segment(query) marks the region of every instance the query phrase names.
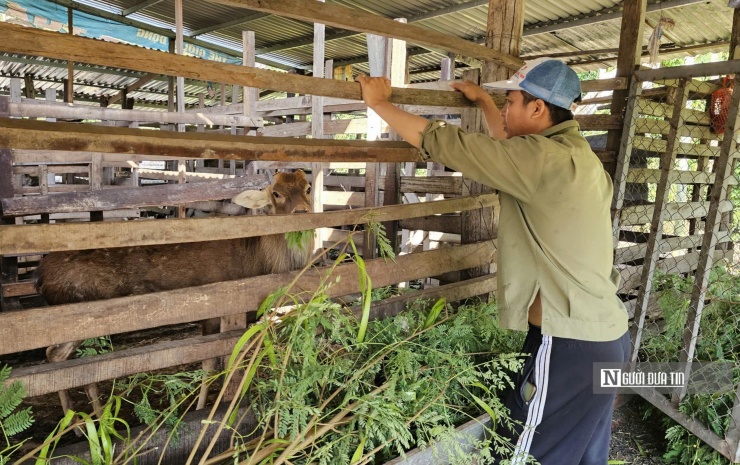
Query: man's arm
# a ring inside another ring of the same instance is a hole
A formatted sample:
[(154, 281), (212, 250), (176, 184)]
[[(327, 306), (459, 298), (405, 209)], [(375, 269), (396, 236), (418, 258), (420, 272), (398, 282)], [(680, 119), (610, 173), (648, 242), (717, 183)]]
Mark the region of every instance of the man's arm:
[[(358, 76), (357, 81), (361, 84), (363, 100), (373, 110), (397, 132), (405, 140), (415, 147), (420, 148), (421, 142), (421, 133), (429, 123), (427, 119), (407, 112), (388, 102), (391, 92), (390, 81), (386, 78), (372, 78), (364, 76)], [(499, 109), (485, 90), (469, 81), (451, 83), (452, 88), (461, 92), (466, 98), (479, 105), (487, 122), (490, 134), (495, 138), (501, 140), (506, 138), (503, 128), (503, 121)]]
[(388, 101), (391, 94), (390, 80), (383, 78), (372, 78), (364, 76), (358, 76), (357, 81), (361, 84), (363, 99), (369, 108), (373, 110), (405, 140), (415, 147), (420, 148), (422, 139), (420, 135), (429, 123), (428, 119), (406, 112)]

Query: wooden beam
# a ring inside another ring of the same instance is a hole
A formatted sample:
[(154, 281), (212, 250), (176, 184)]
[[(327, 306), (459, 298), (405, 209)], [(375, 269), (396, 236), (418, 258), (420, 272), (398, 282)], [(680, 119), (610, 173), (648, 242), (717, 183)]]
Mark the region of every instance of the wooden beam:
[(8, 298), (17, 297), (36, 294), (35, 281), (22, 281), (24, 282), (9, 283), (5, 283), (0, 286), (2, 290), (0, 293), (3, 299)]
[(350, 141), (319, 139), (303, 139), (260, 137), (248, 137), (196, 132), (180, 133), (65, 123), (50, 123), (37, 121), (0, 118), (0, 146), (17, 149), (82, 151), (147, 154), (192, 159), (202, 158), (209, 159), (295, 161), (372, 161), (401, 162), (418, 160), (418, 150), (405, 142), (369, 141), (354, 140)]
[[(8, 102), (11, 117), (33, 118), (42, 117), (112, 121), (145, 122), (173, 124), (178, 123), (184, 124), (227, 125), (235, 125), (249, 127), (261, 127), (263, 123), (263, 118), (237, 115), (205, 114), (201, 112), (172, 113), (161, 111), (127, 110), (104, 107), (93, 107), (85, 105), (73, 105), (61, 103), (52, 103), (35, 100), (23, 99), (20, 103)], [(8, 96), (0, 96), (0, 99), (8, 100)]]
[(235, 195), (246, 190), (264, 188), (269, 182), (266, 175), (254, 175), (246, 177), (218, 180), (205, 183), (181, 184), (172, 184), (153, 186), (142, 189), (136, 187), (130, 188), (109, 189), (84, 192), (74, 192), (49, 195), (7, 198), (1, 199), (2, 210), (6, 216), (14, 216), (51, 213), (100, 211), (150, 206), (171, 205), (201, 201), (229, 199)]
[(404, 219), (400, 220), (400, 226), (405, 229), (413, 230), (436, 231), (451, 234), (461, 234), (461, 217), (458, 215), (443, 215), (441, 216), (432, 216)]
[(723, 61), (673, 67), (653, 69), (639, 70), (634, 73), (636, 78), (641, 81), (655, 81), (688, 78), (693, 78), (701, 76), (705, 76), (735, 74), (740, 72), (740, 60), (732, 60), (728, 61)]
[(247, 237), (353, 224), (366, 224), (372, 220), (380, 222), (412, 217), (447, 213), (490, 206), (496, 196), (490, 194), (442, 201), (330, 212), (293, 215), (250, 216), (192, 219), (185, 221), (164, 220), (115, 223), (80, 223), (0, 226), (0, 254), (34, 253), (44, 251), (76, 250), (189, 242)]
[(320, 23), (333, 27), (379, 35), (403, 40), (420, 45), (432, 46), (478, 59), (492, 61), (515, 70), (523, 66), (523, 61), (508, 54), (495, 51), (463, 39), (416, 26), (400, 24), (393, 20), (360, 10), (333, 4), (323, 4), (310, 0), (212, 0), (216, 3), (284, 16), (301, 21)]
[[(315, 78), (238, 65), (226, 64), (137, 47), (51, 32), (4, 23), (0, 23), (0, 33), (4, 39), (0, 45), (0, 51), (82, 62), (93, 64), (160, 74), (267, 89), (357, 100), (362, 100), (359, 83)], [(399, 104), (432, 105), (465, 107), (473, 105), (457, 92), (394, 88), (391, 102)], [(387, 19), (398, 28), (399, 23)]]
[[(708, 213), (710, 205), (708, 201), (699, 201), (697, 202), (682, 202), (678, 203), (674, 202), (667, 204), (664, 211), (665, 217), (664, 221), (678, 220), (696, 218), (700, 218), (704, 216)], [(636, 225), (643, 225), (650, 222), (654, 214), (654, 204), (626, 207), (621, 210), (621, 217), (620, 224), (625, 226)], [(733, 210), (733, 203), (729, 200), (725, 200), (720, 203), (720, 212), (725, 213)]]
[[(277, 288), (289, 285), (300, 272), (268, 275), (171, 291), (105, 300), (32, 309), (20, 312), (0, 313), (0, 355), (38, 348), (74, 340), (132, 331), (172, 324), (196, 321), (256, 310), (266, 297)], [(482, 243), (399, 256), (393, 262), (383, 259), (367, 260), (364, 265), (375, 286), (379, 287), (425, 277), (432, 273), (442, 273), (481, 265), (495, 259), (496, 253), (492, 241)], [(357, 265), (351, 263), (335, 267), (331, 277), (337, 281), (325, 291), (331, 297), (345, 295), (360, 291)], [(304, 273), (289, 292), (315, 291), (326, 278), (326, 269), (312, 269)], [(54, 325), (48, 324), (50, 311), (54, 316)]]

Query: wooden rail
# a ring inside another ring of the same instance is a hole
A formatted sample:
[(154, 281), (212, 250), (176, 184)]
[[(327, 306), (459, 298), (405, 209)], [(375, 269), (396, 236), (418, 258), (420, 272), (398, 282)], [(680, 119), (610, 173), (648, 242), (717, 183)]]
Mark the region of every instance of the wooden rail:
[(384, 222), (406, 218), (448, 213), (490, 206), (497, 202), (494, 193), (425, 203), (363, 208), (352, 210), (295, 215), (245, 216), (181, 220), (135, 221), (120, 223), (79, 223), (0, 226), (0, 255), (40, 252), (105, 248), (230, 239), (352, 224), (365, 224), (371, 221)]
[[(263, 276), (163, 292), (105, 300), (32, 309), (22, 311), (0, 313), (0, 355), (38, 348), (69, 341), (225, 316), (254, 311), (271, 292), (280, 287), (290, 284), (299, 272)], [(492, 241), (484, 242), (395, 257), (395, 261), (380, 259), (366, 261), (366, 268), (375, 286), (379, 287), (447, 272), (480, 266), (495, 261), (495, 247)], [(332, 276), (333, 285), (326, 290), (330, 296), (340, 296), (360, 291), (356, 264), (345, 264), (336, 268)], [(327, 270), (313, 269), (300, 276), (291, 293), (313, 292), (321, 286)], [(54, 325), (49, 324), (49, 316), (53, 312)]]

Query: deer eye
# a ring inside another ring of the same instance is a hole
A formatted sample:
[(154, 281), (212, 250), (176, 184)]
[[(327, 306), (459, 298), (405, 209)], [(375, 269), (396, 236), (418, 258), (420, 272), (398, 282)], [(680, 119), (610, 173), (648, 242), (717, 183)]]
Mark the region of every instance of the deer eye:
[(273, 192), (272, 194), (274, 198), (278, 199), (282, 196), (277, 192)]
[(306, 188), (306, 194), (310, 194), (311, 192), (311, 188), (310, 186)]

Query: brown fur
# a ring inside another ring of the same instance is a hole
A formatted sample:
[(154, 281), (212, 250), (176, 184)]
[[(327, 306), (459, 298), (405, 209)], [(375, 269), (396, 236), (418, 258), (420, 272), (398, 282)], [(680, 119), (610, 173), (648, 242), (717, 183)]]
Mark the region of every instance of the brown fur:
[[(104, 299), (176, 289), (273, 273), (279, 273), (302, 268), (309, 259), (309, 250), (290, 250), (283, 234), (217, 241), (51, 253), (43, 259), (37, 271), (37, 288), (50, 305)], [(304, 173), (300, 170), (293, 173), (276, 173), (274, 184), (263, 191), (270, 199), (271, 212), (284, 214), (311, 211), (308, 193), (309, 186)]]
[[(278, 273), (303, 268), (309, 260), (309, 246), (301, 250), (289, 248), (284, 234), (259, 237), (203, 242), (51, 253), (42, 260), (37, 270), (37, 289), (51, 305), (113, 298), (182, 288), (273, 273)], [(294, 173), (276, 173), (274, 183), (262, 191), (246, 191), (234, 197), (232, 202), (253, 209), (268, 207), (270, 213), (284, 214), (311, 212), (310, 188), (304, 172), (299, 170)], [(48, 347), (46, 353), (49, 361), (63, 361), (70, 357), (81, 342), (74, 341)], [(92, 384), (84, 387), (97, 413), (101, 410), (97, 385)], [(71, 408), (71, 400), (67, 391), (59, 391), (60, 401), (65, 412)]]

